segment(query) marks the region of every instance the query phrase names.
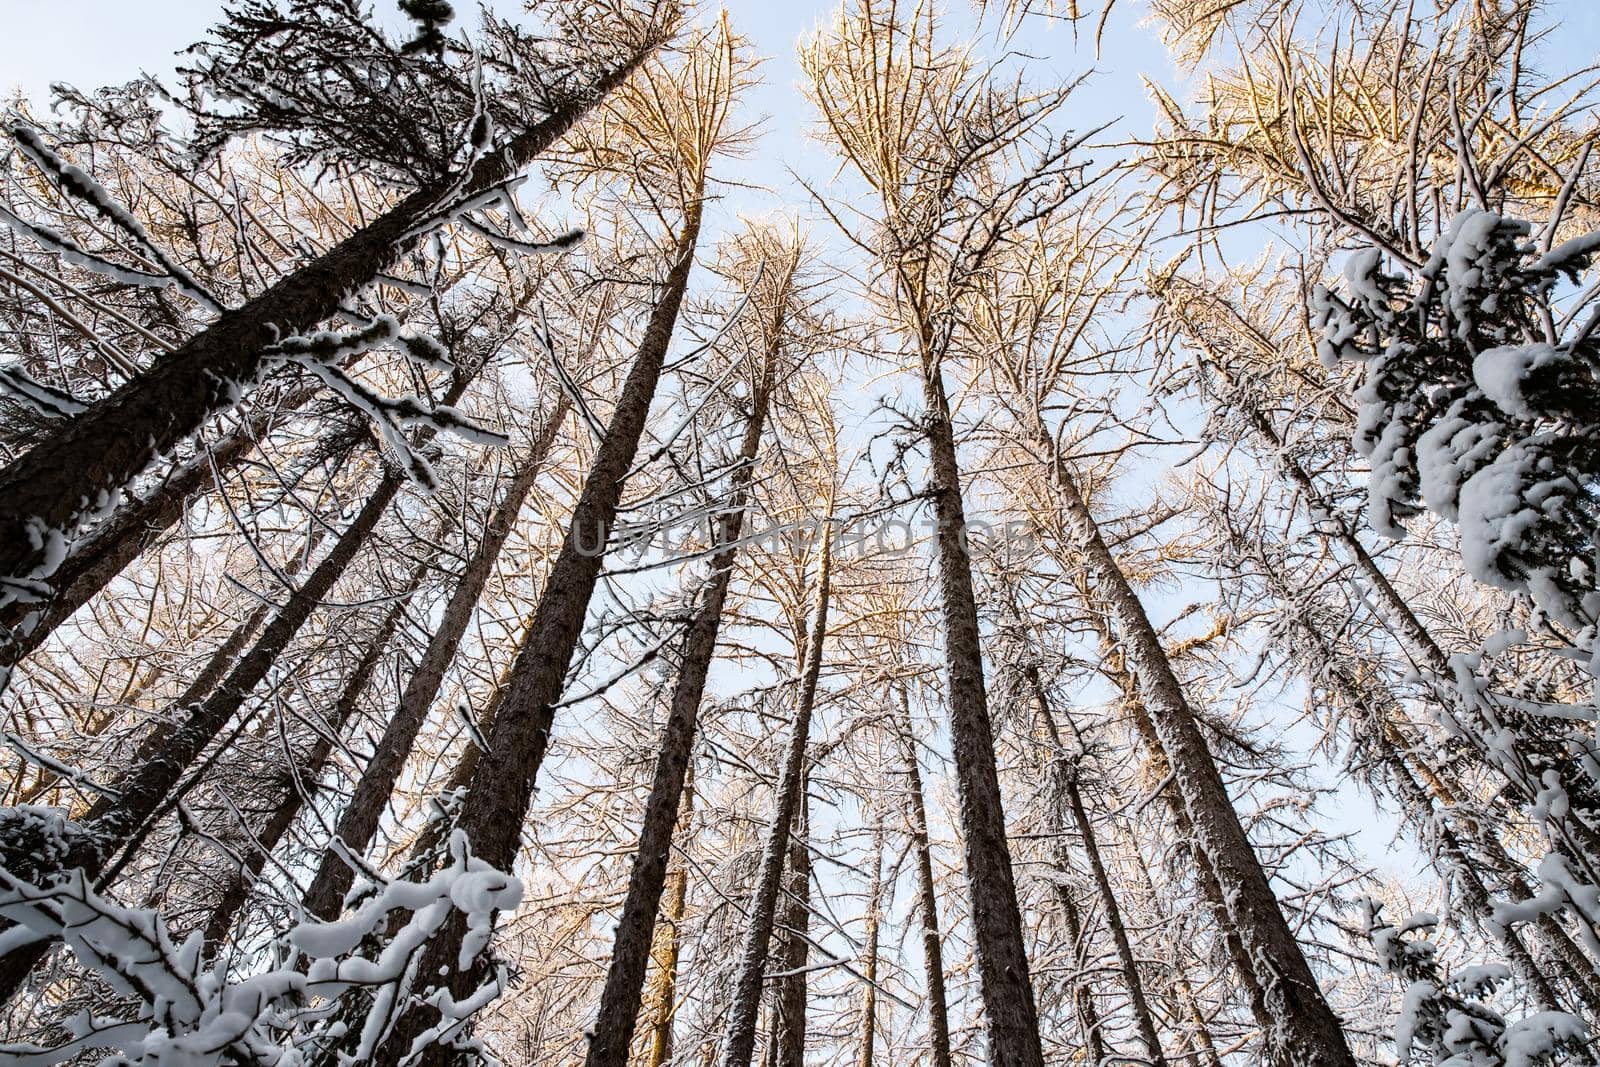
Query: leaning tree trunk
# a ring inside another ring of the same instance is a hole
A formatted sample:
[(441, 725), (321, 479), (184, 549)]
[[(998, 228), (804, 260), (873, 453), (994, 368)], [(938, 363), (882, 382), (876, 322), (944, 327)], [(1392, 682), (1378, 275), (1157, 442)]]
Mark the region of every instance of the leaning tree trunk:
[[(1208, 1021), (1193, 988), (1178, 959), (1178, 945), (1173, 945), (1171, 988), (1193, 1027), (1193, 1031), (1185, 1037), (1191, 1038), (1201, 1067), (1224, 1067)], [(1177, 929), (1171, 916), (1166, 914), (1143, 853), (1136, 847), (1132, 851), (1135, 869), (1139, 873), (1147, 901), (1162, 929)]]
[(907, 812), (916, 866), (917, 906), (927, 989), (931, 1067), (952, 1067), (951, 1049), (936, 892), (921, 773), (910, 710), (909, 696), (903, 683), (896, 683), (899, 715), (896, 719), (896, 729), (901, 745), (906, 777)]
[[(476, 857), (503, 871), (510, 871), (516, 859), (537, 773), (547, 750), (555, 712), (598, 578), (627, 475), (633, 464), (687, 288), (700, 229), (702, 206), (698, 199), (688, 208), (659, 300), (652, 309), (632, 365), (572, 515), (569, 528), (538, 603), (529, 631), (512, 667), (489, 742), (461, 805), (458, 822)], [(478, 966), (457, 967), (457, 947), (467, 932), (462, 914), (454, 911), (445, 926), (423, 951), (418, 973), (443, 975), (456, 998), (471, 994), (481, 973)], [(378, 1055), (385, 1063), (409, 1056), (412, 1042), (432, 1026), (438, 1012), (433, 1006), (416, 1005), (398, 1020)], [(421, 1063), (448, 1062), (449, 1053), (435, 1045), (422, 1054)]]
[(285, 409), (298, 407), (314, 394), (311, 389), (300, 389), (271, 406), (255, 409), (232, 431), (172, 471), (152, 491), (118, 509), (113, 515), (71, 546), (67, 555), (50, 576), (51, 594), (43, 603), (13, 603), (0, 609), (0, 675), (40, 647), (48, 637), (176, 524), (192, 500), (214, 482), (214, 473), (228, 470), (250, 455), (259, 439), (270, 430)]
[(1263, 1036), (1276, 1057), (1293, 1067), (1355, 1067), (1340, 1022), (1327, 1003), (1242, 826), (1186, 696), (1144, 607), (1109, 549), (1073, 477), (1047, 432), (1040, 432), (1035, 441), (1046, 453), (1071, 535), (1071, 549), (1084, 555), (1084, 568), (1096, 577), (1096, 593), (1104, 599), (1120, 633), (1123, 656), (1163, 749), (1194, 834), (1190, 847), (1209, 862), (1218, 884), (1228, 927), (1237, 933), (1247, 958), (1254, 964), (1270, 1026)]
[(755, 887), (750, 898), (745, 931), (720, 1062), (723, 1067), (749, 1067), (753, 1053), (768, 952), (791, 829), (800, 807), (800, 792), (804, 785), (806, 748), (827, 635), (832, 557), (832, 518), (831, 511), (823, 526), (817, 577), (816, 607), (809, 630), (798, 698), (776, 792), (775, 803)]
[(799, 809), (789, 843), (783, 913), (777, 920), (777, 948), (772, 954), (779, 976), (772, 988), (773, 1003), (767, 1061), (772, 1067), (804, 1067), (807, 1026), (807, 967), (810, 945), (810, 885), (812, 870), (809, 841), (809, 768), (802, 776), (799, 792)]
[[(115, 855), (128, 856), (146, 831), (175, 798), (174, 793), (189, 767), (225, 728), (363, 546), (404, 481), (404, 475), (386, 470), (371, 496), (332, 549), (273, 616), (250, 651), (239, 659), (219, 686), (203, 702), (173, 708), (172, 722), (160, 725), (142, 741), (131, 760), (132, 769), (113, 794), (102, 794), (81, 821), (84, 832), (69, 854), (62, 868), (81, 867), (87, 876), (101, 880)], [(0, 956), (0, 1001), (9, 1000), (52, 942), (40, 939)], [(5, 843), (0, 844), (0, 866), (20, 870)]]
[[(1375, 596), (1377, 614), (1400, 639), (1405, 648), (1425, 665), (1435, 683), (1450, 688), (1456, 676), (1447, 654), (1378, 564), (1345, 517), (1330, 504), (1309, 473), (1294, 457), (1288, 441), (1265, 411), (1249, 397), (1244, 396), (1224, 360), (1198, 358), (1200, 373), (1214, 373), (1233, 400), (1218, 399), (1243, 417), (1276, 468), (1303, 501), (1318, 532), (1341, 544)], [(1571, 858), (1584, 867), (1592, 877), (1600, 874), (1600, 834), (1573, 811), (1557, 823), (1572, 853)], [(1478, 746), (1487, 763), (1530, 796), (1537, 792), (1544, 773), (1534, 763), (1514, 749), (1490, 751)], [(1589, 776), (1559, 743), (1544, 748), (1539, 757), (1567, 783), (1588, 782)], [(1182, 323), (1200, 349), (1210, 351), (1196, 325), (1185, 316)], [(1493, 726), (1500, 726), (1491, 704), (1481, 703), (1473, 710)], [(1438, 714), (1449, 721), (1457, 717), (1447, 698), (1433, 701)], [(1456, 722), (1456, 726), (1468, 737), (1476, 737), (1482, 732)]]
[(417, 244), (423, 231), (460, 202), (503, 183), (559, 139), (604, 96), (626, 79), (656, 46), (648, 39), (641, 48), (548, 116), (514, 137), (502, 150), (483, 154), (465, 175), (453, 176), (419, 189), (328, 252), (285, 277), (239, 309), (225, 311), (218, 320), (58, 430), (0, 472), (0, 602), (11, 602), (14, 582), (37, 591), (52, 579), (57, 545), (72, 538), (101, 502), (120, 493), (153, 462), (199, 430), (205, 420), (235, 404), (241, 390), (253, 387), (263, 372), (264, 352), (280, 338), (309, 330), (338, 312), (342, 301)]
[(717, 550), (711, 561), (712, 579), (684, 637), (678, 672), (670, 703), (612, 955), (585, 1062), (587, 1067), (625, 1067), (637, 1020), (647, 960), (668, 867), (680, 796), (684, 796), (700, 706), (714, 655), (745, 517), (754, 470), (768, 414), (782, 329), (774, 330), (743, 434), (728, 508), (720, 514), (713, 536)]
[[(656, 973), (647, 1005), (649, 1031), (647, 1067), (665, 1067), (673, 1058), (673, 1032), (676, 1013), (678, 972), (681, 948), (681, 926), (685, 918), (688, 879), (686, 868), (680, 864), (667, 875), (665, 892), (651, 950), (651, 957)], [(692, 773), (685, 784), (681, 821), (686, 826), (692, 813), (694, 794)]]
[[(1075, 970), (1070, 980), (1071, 998), (1089, 1063), (1098, 1064), (1104, 1061), (1108, 1053), (1101, 1029), (1102, 1025), (1088, 977), (1088, 960), (1089, 946), (1080, 911), (1072, 889), (1065, 881), (1066, 862), (1058, 856), (1056, 860), (1057, 878), (1053, 880), (1054, 895), (1061, 910), (1063, 931), (1072, 950), (1072, 959)], [(1053, 827), (1052, 834), (1064, 833), (1063, 829)]]
[(1423, 785), (1415, 777), (1394, 742), (1404, 740), (1394, 722), (1395, 710), (1373, 696), (1351, 667), (1354, 650), (1334, 648), (1330, 635), (1320, 630), (1291, 591), (1283, 576), (1264, 566), (1262, 580), (1287, 617), (1305, 656), (1308, 680), (1314, 687), (1318, 682), (1329, 687), (1370, 736), (1365, 740), (1375, 750), (1391, 792), (1418, 825), (1435, 827), (1439, 852), (1451, 869), (1462, 898), (1475, 923), (1498, 942), (1512, 968), (1529, 987), (1536, 1002), (1545, 1010), (1561, 1010), (1558, 995), (1516, 931), (1507, 924), (1497, 921), (1479, 867), (1468, 858), (1452, 826), (1453, 816), (1438, 810)]
[[(230, 666), (221, 681), (208, 694), (193, 684), (134, 752), (129, 773), (118, 783), (115, 794), (100, 795), (80, 821), (82, 829), (61, 868), (79, 867), (101, 887), (113, 879), (157, 819), (181, 799), (179, 785), (188, 770), (235, 716), (358, 554), (407, 479), (397, 468), (387, 466), (358, 514), (302, 585), (290, 591), (286, 604), (278, 607), (250, 650)], [(0, 1004), (9, 1000), (53, 942), (45, 938), (20, 947), (0, 957)], [(480, 367), (458, 369), (441, 403), (450, 405), (461, 399)], [(0, 866), (17, 871), (15, 848), (10, 842), (0, 841)], [(432, 429), (424, 427), (417, 438), (419, 444), (432, 438)], [(228, 662), (219, 651), (210, 664), (218, 667)], [(245, 624), (254, 630), (256, 615)]]
[(947, 669), (951, 746), (955, 762), (974, 947), (988, 1033), (988, 1055), (993, 1062), (1022, 1067), (1043, 1067), (1043, 1053), (1008, 844), (994, 751), (994, 735), (988, 707), (959, 468), (950, 411), (940, 368), (925, 357), (921, 373), (932, 475), (930, 486), (936, 521), (936, 543)]
[(284, 789), (265, 824), (255, 833), (248, 859), (230, 875), (203, 928), (204, 943), (215, 952), (245, 902), (273, 851), (283, 840), (306, 804), (314, 800), (337, 738), (341, 736), (352, 717), (393, 636), (397, 632), (426, 571), (426, 563), (415, 570), (406, 583), (404, 594), (395, 602), (365, 646), (361, 656), (343, 686), (330, 714), (317, 732), (316, 740), (298, 761), (298, 767), (285, 767)]
[(335, 830), (335, 840), (326, 849), (303, 901), (308, 914), (327, 922), (336, 918), (355, 873), (346, 855), (357, 857), (365, 852), (375, 836), (385, 808), (441, 686), (500, 553), (531, 490), (538, 479), (570, 404), (564, 390), (530, 451), (488, 521), (482, 537), (445, 606), (439, 622), (364, 768)]
[(876, 1035), (876, 1008), (877, 974), (883, 856), (883, 830), (881, 819), (874, 830), (873, 840), (874, 866), (866, 903), (864, 960), (863, 965), (863, 999), (857, 1060), (857, 1067), (873, 1067)]
[[(1080, 761), (1063, 747), (1056, 718), (1037, 663), (1032, 660), (1033, 649), (1025, 650), (1027, 661), (1023, 668), (1035, 705), (1036, 715), (1049, 746), (1048, 762), (1043, 769), (1047, 781), (1056, 795), (1052, 802), (1066, 801), (1089, 864), (1104, 916), (1111, 933), (1135, 1025), (1145, 1052), (1142, 1059), (1153, 1067), (1166, 1067), (1166, 1062), (1144, 987), (1122, 917), (1121, 908), (1110, 882), (1099, 847), (1095, 830), (1082, 797), (1080, 781)], [(1074, 744), (1073, 749), (1081, 758), (1082, 744)]]

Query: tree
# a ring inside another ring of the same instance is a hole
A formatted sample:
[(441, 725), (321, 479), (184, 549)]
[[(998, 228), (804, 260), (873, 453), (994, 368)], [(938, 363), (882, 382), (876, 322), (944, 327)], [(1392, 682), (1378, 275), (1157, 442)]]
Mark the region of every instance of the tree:
[[(94, 515), (143, 472), (157, 456), (181, 443), (207, 419), (253, 387), (273, 358), (302, 358), (281, 339), (307, 331), (336, 314), (345, 293), (361, 288), (435, 226), (513, 178), (515, 170), (543, 152), (640, 65), (673, 27), (651, 4), (642, 15), (624, 8), (603, 19), (573, 19), (585, 31), (567, 42), (566, 68), (552, 71), (558, 105), (531, 122), (526, 114), (496, 151), (487, 119), (473, 119), (469, 159), (463, 173), (436, 175), (342, 244), (281, 280), (235, 311), (210, 302), (217, 319), (142, 374), (67, 422), (0, 473), (0, 566), (3, 603), (50, 596), (49, 580), (67, 544)], [(137, 232), (139, 224), (79, 171), (68, 171), (25, 126), (12, 131), (39, 161), (117, 226)], [(338, 117), (339, 103), (316, 94), (279, 121), (309, 122), (308, 115)], [(250, 36), (230, 41), (225, 25), (219, 68), (207, 71), (206, 78), (226, 91), (229, 47), (248, 48), (260, 42)], [(177, 266), (168, 272), (182, 291), (200, 293)], [(437, 172), (439, 155), (426, 159), (393, 161)], [(366, 326), (363, 344), (387, 339), (391, 330)], [(293, 62), (293, 48), (259, 52)], [(337, 351), (343, 341), (319, 341)], [(295, 68), (303, 84), (305, 69)]]
[[(603, 115), (591, 149), (601, 166), (635, 166), (639, 181), (649, 183), (667, 211), (668, 272), (646, 322), (634, 359), (598, 448), (520, 652), (508, 678), (487, 747), (460, 807), (458, 822), (477, 856), (503, 869), (514, 863), (537, 772), (544, 757), (567, 670), (581, 633), (626, 482), (630, 474), (687, 288), (701, 226), (709, 168), (718, 151), (737, 145), (738, 131), (726, 124), (733, 98), (743, 76), (735, 39), (725, 22), (694, 43), (681, 72), (654, 65), (642, 69), (640, 82)], [(465, 998), (480, 985), (472, 970), (457, 968), (443, 942), (421, 959), (425, 972), (444, 971), (455, 998)], [(430, 1007), (434, 1019), (414, 1008), (386, 1039), (386, 1054), (402, 1055), (437, 1023), (438, 1012)]]

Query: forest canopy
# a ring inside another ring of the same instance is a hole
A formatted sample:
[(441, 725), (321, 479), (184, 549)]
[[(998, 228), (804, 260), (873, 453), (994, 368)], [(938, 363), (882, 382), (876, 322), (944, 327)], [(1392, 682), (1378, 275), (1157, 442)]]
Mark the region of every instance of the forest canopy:
[(1209, 1067), (1596, 1067), (1600, 1056), (1600, 188), (1600, 75), (1583, 0), (839, 0), (813, 20), (774, 5), (681, 0), (224, 0), (201, 35), (156, 73), (0, 99), (0, 1064), (375, 1065)]

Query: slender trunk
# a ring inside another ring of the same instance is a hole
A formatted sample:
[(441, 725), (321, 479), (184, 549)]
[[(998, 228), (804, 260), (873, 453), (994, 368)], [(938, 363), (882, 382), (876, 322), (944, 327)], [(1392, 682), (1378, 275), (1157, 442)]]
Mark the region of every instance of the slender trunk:
[(712, 579), (684, 637), (678, 673), (672, 694), (613, 951), (586, 1058), (586, 1067), (625, 1067), (637, 1019), (648, 951), (666, 878), (680, 796), (684, 796), (700, 706), (717, 643), (757, 458), (768, 415), (778, 352), (779, 329), (765, 354), (761, 379), (751, 398), (751, 413), (744, 429), (728, 509), (719, 516), (714, 535), (718, 549), (711, 562)]
[(940, 367), (924, 355), (922, 377), (932, 475), (930, 486), (937, 528), (936, 538), (947, 669), (951, 743), (955, 763), (974, 944), (988, 1031), (988, 1055), (993, 1062), (1015, 1067), (1043, 1067), (1043, 1053), (1008, 844), (994, 751), (994, 735), (988, 709), (960, 474), (949, 407)]
[(405, 594), (396, 601), (366, 645), (362, 654), (346, 681), (329, 716), (318, 731), (315, 741), (300, 759), (298, 767), (288, 771), (281, 796), (264, 826), (255, 835), (251, 851), (241, 867), (231, 872), (221, 894), (204, 927), (205, 944), (214, 950), (226, 935), (234, 919), (247, 900), (271, 853), (277, 848), (307, 803), (314, 799), (337, 737), (343, 733), (396, 631), (404, 619), (412, 595), (420, 584), (425, 571), (419, 567), (408, 580)]
[(830, 519), (823, 524), (817, 579), (816, 609), (809, 631), (796, 708), (776, 792), (775, 805), (754, 890), (751, 895), (743, 944), (722, 1051), (721, 1067), (749, 1067), (753, 1051), (769, 945), (792, 826), (800, 806), (800, 794), (805, 778), (805, 754), (826, 641), (830, 597), (832, 533), (830, 500)]
[[(627, 474), (634, 461), (689, 280), (700, 228), (701, 204), (697, 199), (688, 209), (673, 251), (672, 264), (572, 515), (569, 528), (540, 598), (527, 638), (515, 659), (489, 742), (461, 805), (459, 821), (475, 856), (504, 872), (513, 869), (537, 774), (547, 749), (555, 712), (600, 571)], [(446, 975), (454, 996), (465, 997), (477, 987), (478, 966), (456, 967), (456, 947), (467, 933), (461, 913), (456, 912), (423, 952), (419, 973)], [(378, 1056), (385, 1061), (407, 1057), (412, 1042), (431, 1026), (438, 1010), (417, 1005), (398, 1020)], [(449, 1053), (435, 1045), (421, 1055), (421, 1063), (447, 1062)]]
[[(436, 868), (435, 861), (442, 855), (452, 824), (447, 818), (433, 817), (421, 828), (407, 850), (407, 869), (414, 875)], [(458, 757), (447, 781), (438, 795), (461, 797), (470, 786), (482, 755), (482, 750), (475, 737), (469, 737)], [(509, 673), (509, 668), (497, 680), (476, 723), (476, 736), (486, 738), (492, 735)]]
[(1546, 1010), (1560, 1010), (1561, 1005), (1553, 987), (1515, 930), (1495, 919), (1489, 893), (1480, 876), (1478, 866), (1469, 859), (1448, 818), (1443, 818), (1423, 785), (1416, 779), (1394, 742), (1404, 740), (1393, 720), (1393, 712), (1379, 702), (1363, 697), (1361, 682), (1348, 667), (1347, 655), (1329, 645), (1329, 637), (1298, 610), (1298, 599), (1288, 596), (1288, 586), (1278, 574), (1264, 576), (1269, 589), (1290, 616), (1291, 625), (1311, 659), (1309, 677), (1330, 687), (1355, 717), (1378, 723), (1375, 737), (1368, 739), (1375, 747), (1391, 791), (1416, 822), (1436, 828), (1439, 852), (1454, 874), (1462, 899), (1476, 924), (1498, 942), (1513, 970), (1527, 983), (1536, 1002)]
[(228, 311), (174, 351), (69, 422), (0, 472), (0, 600), (12, 601), (10, 583), (47, 584), (55, 567), (51, 555), (60, 539), (70, 540), (100, 501), (121, 492), (155, 460), (195, 433), (208, 418), (233, 406), (241, 390), (251, 389), (263, 372), (263, 352), (281, 336), (303, 333), (337, 313), (342, 300), (416, 245), (428, 223), (456, 204), (440, 202), (447, 196), (471, 197), (503, 183), (567, 132), (597, 102), (626, 78), (655, 46), (653, 39), (555, 112), (518, 134), (502, 150), (483, 154), (459, 183), (455, 176), (418, 190), (331, 250), (281, 280), (242, 307)]
[(1165, 1067), (1166, 1062), (1123, 919), (1106, 871), (1093, 827), (1086, 810), (1076, 781), (1068, 778), (1067, 797), (1085, 849), (1108, 925), (1112, 934), (1136, 1026), (1145, 1050), (1144, 1058), (1155, 1067)]
[(345, 856), (362, 856), (375, 836), (385, 808), (441, 686), (500, 553), (532, 488), (541, 472), (570, 404), (564, 391), (502, 499), (489, 518), (481, 540), (464, 569), (432, 635), (358, 781), (335, 830), (335, 840), (324, 852), (303, 903), (309, 914), (326, 922), (336, 918), (355, 873)]
[(1194, 832), (1193, 850), (1209, 859), (1229, 923), (1253, 963), (1272, 1025), (1263, 1036), (1277, 1056), (1294, 1067), (1355, 1067), (1340, 1022), (1327, 1003), (1240, 822), (1181, 685), (1141, 602), (1109, 549), (1075, 481), (1047, 433), (1037, 443), (1046, 449), (1072, 537), (1072, 548), (1085, 556), (1085, 568), (1096, 577), (1098, 595), (1104, 599), (1121, 635), (1122, 652), (1162, 746)]
[[(1172, 989), (1193, 1026), (1190, 1036), (1198, 1047), (1199, 1061), (1205, 1067), (1224, 1067), (1207, 1019), (1193, 988), (1176, 957), (1177, 947), (1175, 944), (1171, 984)], [(1131, 854), (1145, 890), (1149, 905), (1163, 928), (1172, 928), (1172, 919), (1165, 911), (1142, 851), (1133, 847)]]
[[(174, 792), (190, 767), (234, 717), (365, 543), (405, 478), (387, 470), (363, 507), (327, 555), (275, 613), (250, 651), (235, 663), (222, 683), (202, 702), (172, 708), (171, 722), (159, 726), (142, 742), (131, 761), (132, 769), (113, 794), (102, 794), (81, 821), (87, 834), (65, 859), (64, 867), (81, 867), (90, 878), (105, 881), (116, 873), (113, 857), (130, 855), (139, 839), (176, 798)], [(52, 942), (45, 940), (22, 946), (0, 958), (0, 1001), (8, 1001)], [(9, 854), (4, 865), (13, 866)]]
[(783, 914), (777, 921), (777, 947), (772, 953), (779, 976), (773, 984), (773, 1007), (768, 1060), (772, 1067), (803, 1067), (807, 1029), (807, 1004), (808, 984), (805, 969), (809, 957), (810, 883), (812, 870), (809, 846), (809, 773), (804, 773), (800, 784), (799, 808), (789, 842), (787, 866), (787, 888), (783, 897)]
[(876, 993), (883, 855), (883, 828), (881, 820), (875, 828), (873, 838), (873, 873), (868, 892), (865, 922), (866, 926), (863, 968), (863, 998), (857, 1067), (873, 1067), (876, 1032)]
[(1082, 917), (1071, 889), (1065, 882), (1066, 866), (1065, 860), (1058, 856), (1055, 861), (1058, 876), (1053, 885), (1054, 894), (1061, 910), (1064, 932), (1072, 950), (1075, 972), (1071, 980), (1073, 1006), (1089, 1063), (1098, 1065), (1104, 1061), (1108, 1054), (1101, 1028), (1101, 1022), (1087, 975), (1089, 947), (1083, 926)]
[[(676, 1011), (678, 970), (681, 947), (681, 926), (686, 912), (687, 870), (680, 865), (667, 875), (661, 914), (653, 939), (651, 953), (656, 975), (648, 1006), (649, 1033), (647, 1067), (663, 1067), (673, 1058), (673, 1034)], [(692, 812), (694, 796), (692, 773), (685, 785), (681, 822), (687, 824)]]
[[(1208, 856), (1195, 846), (1195, 831), (1187, 810), (1175, 786), (1169, 783), (1159, 791), (1194, 870), (1196, 885), (1211, 914), (1234, 973), (1246, 997), (1253, 1018), (1264, 1034), (1273, 1024), (1255, 967), (1229, 917), (1220, 883)], [(1098, 610), (1090, 610), (1090, 621), (1099, 636), (1108, 670), (1115, 678), (1131, 722), (1145, 749), (1151, 754), (1154, 776), (1159, 782), (1172, 778), (1170, 761), (1139, 693), (1137, 684), (1115, 653), (1116, 645), (1109, 623)]]
[(77, 543), (51, 576), (52, 595), (42, 604), (13, 603), (0, 609), (0, 671), (15, 665), (42, 645), (50, 635), (177, 523), (192, 500), (213, 483), (213, 472), (231, 468), (251, 453), (257, 440), (268, 431), (285, 408), (297, 407), (312, 395), (310, 390), (301, 390), (272, 407), (254, 409), (242, 424), (176, 469), (148, 494), (124, 506)]
[[(177, 699), (171, 702), (170, 707), (181, 708), (200, 702), (218, 686), (245, 647), (266, 619), (272, 606), (269, 602), (263, 601), (257, 603), (232, 631), (222, 645), (215, 649)], [(22, 804), (32, 803), (41, 793), (61, 780), (61, 775), (53, 771), (41, 771), (39, 779), (17, 803)], [(75, 817), (80, 819), (84, 816), (80, 811)]]
[[(1429, 675), (1443, 686), (1452, 687), (1456, 674), (1446, 653), (1380, 567), (1342, 514), (1330, 504), (1311, 476), (1294, 457), (1287, 441), (1267, 414), (1252, 402), (1231, 404), (1260, 439), (1278, 470), (1302, 498), (1319, 531), (1341, 544), (1375, 596), (1379, 613), (1409, 652), (1428, 668)], [(1600, 876), (1600, 834), (1571, 810), (1556, 823), (1574, 859), (1593, 877)], [(1541, 788), (1543, 772), (1524, 754), (1513, 748), (1480, 751), (1487, 762), (1531, 798)], [(1588, 782), (1589, 776), (1572, 759), (1560, 743), (1544, 746), (1539, 756), (1568, 783)], [(1230, 391), (1237, 387), (1225, 362), (1200, 359), (1201, 372), (1214, 372)], [(1500, 716), (1491, 702), (1481, 701), (1469, 710), (1498, 729)], [(1439, 714), (1453, 720), (1457, 714), (1445, 699), (1434, 702)], [(1192, 322), (1184, 318), (1185, 326), (1198, 341), (1200, 334)], [(1480, 731), (1462, 726), (1463, 735), (1478, 736)]]
[(899, 713), (895, 723), (905, 765), (907, 810), (916, 865), (917, 905), (927, 989), (930, 1046), (932, 1067), (952, 1067), (947, 1001), (944, 983), (941, 936), (921, 773), (910, 711), (909, 695), (903, 683), (896, 683)]
[[(1028, 659), (1023, 668), (1035, 704), (1036, 714), (1049, 744), (1049, 756), (1044, 772), (1054, 791), (1066, 800), (1090, 866), (1102, 910), (1112, 935), (1136, 1027), (1145, 1050), (1145, 1059), (1154, 1067), (1166, 1067), (1166, 1062), (1133, 951), (1123, 921), (1120, 905), (1112, 888), (1100, 851), (1096, 833), (1082, 798), (1078, 764), (1063, 746), (1054, 711), (1037, 663), (1032, 661), (1033, 649), (1024, 651)], [(1072, 747), (1081, 754), (1081, 744)]]

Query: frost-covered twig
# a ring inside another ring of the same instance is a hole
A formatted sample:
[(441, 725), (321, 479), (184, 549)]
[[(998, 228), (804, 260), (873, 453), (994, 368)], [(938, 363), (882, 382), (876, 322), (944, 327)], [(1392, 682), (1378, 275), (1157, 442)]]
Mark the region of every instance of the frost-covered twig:
[(20, 149), (40, 170), (52, 177), (63, 191), (89, 205), (92, 210), (129, 236), (147, 258), (162, 269), (175, 287), (213, 313), (222, 313), (223, 304), (191, 274), (156, 245), (134, 215), (83, 170), (67, 162), (46, 145), (38, 133), (29, 126), (17, 124), (11, 132)]
[(339, 366), (351, 356), (390, 344), (415, 363), (434, 369), (454, 369), (442, 347), (435, 340), (405, 329), (393, 316), (379, 316), (361, 329), (346, 333), (327, 331), (281, 339), (266, 351), (267, 358), (293, 362), (310, 372), (350, 404), (370, 416), (389, 449), (403, 463), (411, 479), (430, 492), (437, 482), (430, 464), (414, 449), (401, 427), (420, 423), (482, 445), (500, 447), (510, 443), (507, 436), (481, 427), (451, 405), (427, 405), (418, 397), (385, 398), (346, 374)]
[[(209, 966), (200, 933), (175, 943), (158, 911), (122, 907), (96, 894), (77, 868), (38, 884), (0, 869), (0, 915), (16, 924), (1, 937), (7, 949), (27, 939), (46, 937), (63, 939), (79, 960), (118, 993), (140, 1001), (141, 1013), (136, 1021), (96, 1019), (89, 1010), (67, 1020), (53, 1045), (0, 1044), (0, 1057), (40, 1065), (66, 1062), (88, 1048), (117, 1050), (124, 1064), (200, 1067), (244, 1062), (271, 1066), (304, 1063), (318, 1051), (348, 1056), (353, 1063), (369, 1060), (400, 1009), (417, 1000), (438, 1006), (443, 1020), (417, 1046), (449, 1040), (505, 987), (503, 968), (469, 999), (457, 1002), (416, 974), (412, 963), (420, 949), (444, 930), (453, 912), (463, 913), (467, 932), (455, 956), (463, 968), (486, 950), (496, 913), (514, 909), (521, 899), (521, 883), (472, 857), (461, 833), (451, 836), (448, 866), (425, 882), (390, 882), (345, 920), (331, 923), (300, 922), (278, 940), (277, 965), (243, 978), (231, 977), (225, 961)], [(65, 849), (73, 825), (48, 809), (32, 809), (27, 818), (44, 831), (41, 844)], [(351, 1036), (342, 1005), (352, 995), (370, 1001), (363, 1027)]]
[(44, 384), (33, 378), (20, 366), (0, 367), (0, 391), (21, 401), (45, 418), (69, 418), (82, 413), (88, 407), (66, 392)]

